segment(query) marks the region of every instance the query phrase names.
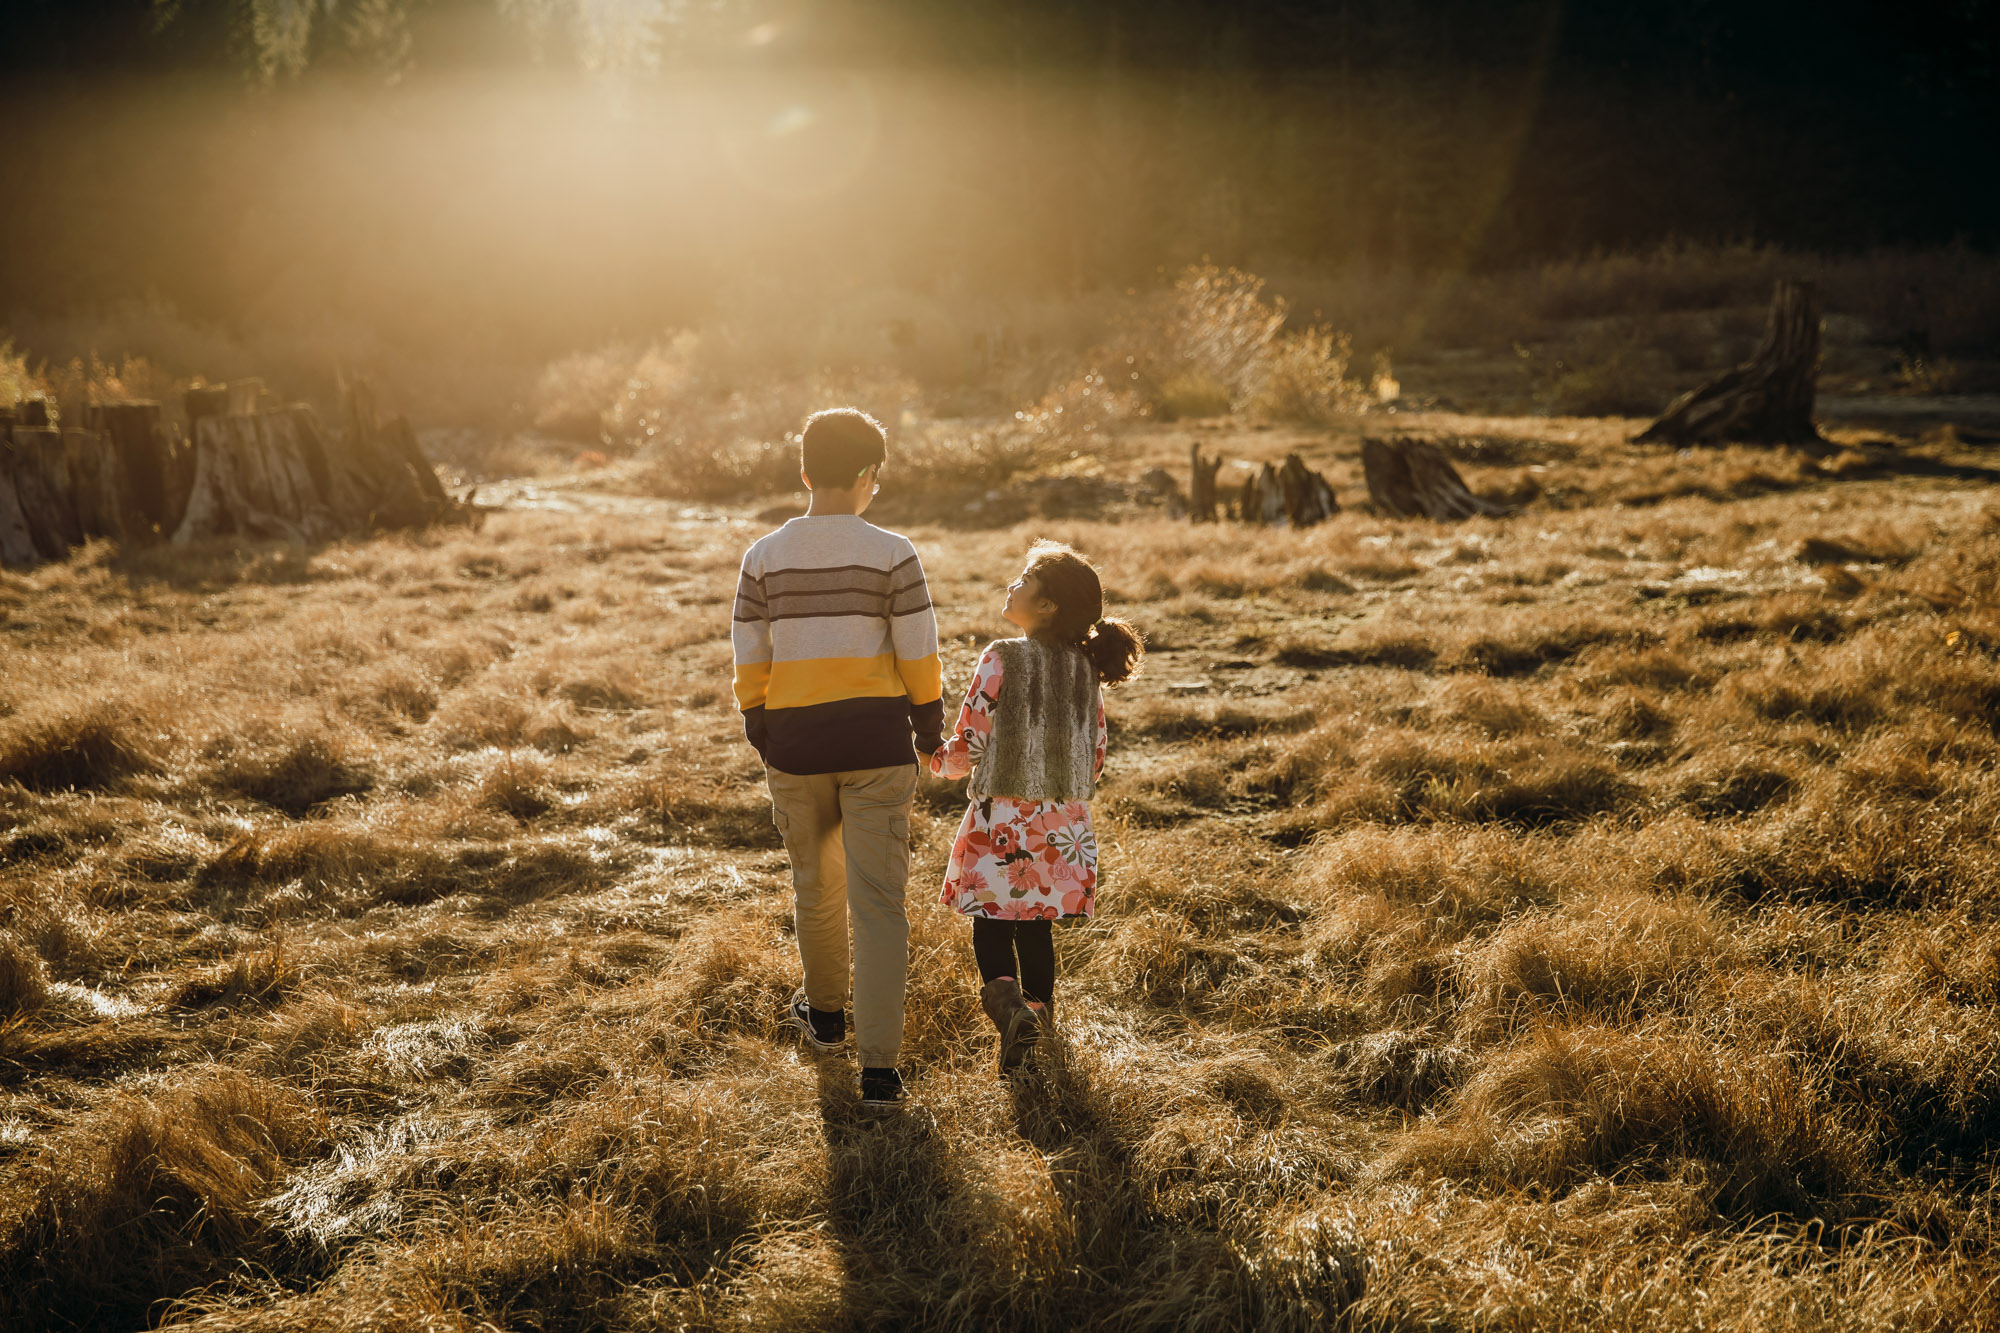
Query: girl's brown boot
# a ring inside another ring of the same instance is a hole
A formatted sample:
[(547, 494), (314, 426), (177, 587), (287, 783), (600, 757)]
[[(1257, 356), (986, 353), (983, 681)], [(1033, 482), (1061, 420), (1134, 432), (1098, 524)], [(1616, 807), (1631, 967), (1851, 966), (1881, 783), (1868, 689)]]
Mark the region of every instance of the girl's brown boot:
[(1026, 1000), (1017, 981), (1010, 977), (1001, 977), (987, 983), (981, 990), (982, 1007), (999, 1031), (1001, 1040), (999, 1066), (1003, 1074), (1017, 1069), (1041, 1034), (1041, 1016)]

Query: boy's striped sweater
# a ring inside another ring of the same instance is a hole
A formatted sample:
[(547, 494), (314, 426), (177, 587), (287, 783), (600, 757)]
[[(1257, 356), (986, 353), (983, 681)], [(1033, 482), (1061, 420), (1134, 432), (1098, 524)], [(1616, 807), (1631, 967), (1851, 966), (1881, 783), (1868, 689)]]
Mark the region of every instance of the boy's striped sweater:
[(772, 769), (804, 775), (915, 763), (917, 748), (928, 754), (942, 745), (943, 707), (935, 616), (920, 562), (911, 541), (850, 514), (798, 517), (752, 544), (743, 559), (734, 609), (735, 692), (749, 739)]

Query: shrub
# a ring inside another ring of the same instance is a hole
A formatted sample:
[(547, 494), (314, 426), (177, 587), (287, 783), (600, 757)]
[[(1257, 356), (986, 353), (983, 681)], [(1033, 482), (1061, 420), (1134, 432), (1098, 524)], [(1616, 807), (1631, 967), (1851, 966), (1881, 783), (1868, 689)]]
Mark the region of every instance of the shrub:
[(1160, 384), (1155, 397), (1160, 419), (1170, 421), (1221, 416), (1229, 413), (1232, 405), (1232, 394), (1229, 386), (1200, 371), (1192, 371), (1170, 375)]
[(1249, 405), (1253, 412), (1273, 420), (1313, 424), (1326, 422), (1342, 411), (1353, 411), (1368, 400), (1361, 386), (1345, 378), (1352, 353), (1349, 337), (1314, 325), (1280, 337), (1270, 346), (1257, 371)]
[(1204, 265), (1186, 269), (1175, 282), (1159, 332), (1164, 344), (1155, 353), (1159, 363), (1149, 369), (1155, 382), (1163, 386), (1174, 376), (1192, 376), (1227, 390), (1233, 404), (1251, 393), (1287, 316), (1283, 299), (1268, 303), (1262, 298), (1264, 280), (1243, 271)]
[(1284, 298), (1264, 299), (1265, 281), (1241, 270), (1204, 265), (1183, 270), (1168, 296), (1126, 331), (1133, 374), (1163, 419), (1213, 416), (1247, 409), (1279, 421), (1320, 422), (1365, 400), (1363, 389), (1345, 379), (1351, 352), (1347, 335), (1316, 326), (1284, 334), (1288, 306)]
[(42, 391), (42, 384), (28, 369), (25, 356), (17, 352), (11, 338), (0, 339), (0, 406), (11, 406)]

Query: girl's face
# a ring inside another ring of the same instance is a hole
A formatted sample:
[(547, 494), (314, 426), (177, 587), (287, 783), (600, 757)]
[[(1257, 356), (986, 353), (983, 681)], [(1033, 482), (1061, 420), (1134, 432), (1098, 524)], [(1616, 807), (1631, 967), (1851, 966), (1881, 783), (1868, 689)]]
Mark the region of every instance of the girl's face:
[(1043, 595), (1037, 578), (1034, 574), (1024, 573), (1008, 587), (1006, 600), (1002, 612), (1004, 619), (1031, 635), (1045, 628), (1053, 621), (1057, 608), (1055, 603)]

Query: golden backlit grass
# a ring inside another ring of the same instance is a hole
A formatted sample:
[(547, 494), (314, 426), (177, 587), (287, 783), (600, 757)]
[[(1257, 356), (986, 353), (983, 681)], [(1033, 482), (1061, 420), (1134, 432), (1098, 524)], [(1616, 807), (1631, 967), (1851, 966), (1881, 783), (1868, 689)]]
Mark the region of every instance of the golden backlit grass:
[[(1106, 879), (1098, 919), (1059, 930), (1058, 1031), (1018, 1083), (999, 1082), (964, 926), (931, 902), (961, 795), (927, 780), (915, 816), (906, 1113), (864, 1118), (849, 1061), (810, 1058), (778, 1020), (797, 977), (783, 858), (729, 692), (728, 597), (751, 520), (664, 506), (652, 517), (498, 513), (484, 527), (300, 549), (226, 545), (125, 557), (99, 544), (0, 588), (0, 1322), (10, 1328), (599, 1329), (862, 1327), (1979, 1329), (2000, 1326), (1992, 1123), (2000, 1117), (2000, 783), (2000, 507), (1978, 483), (1736, 450), (1684, 456), (1623, 446), (1606, 427), (1461, 419), (1417, 426), (1562, 452), (1564, 499), (1454, 527), (1349, 512), (1307, 533), (1190, 527), (1132, 511), (993, 529), (918, 523), (955, 687), (993, 634), (1001, 585), (1033, 535), (1073, 541), (1101, 562), (1114, 606), (1153, 636), (1145, 675), (1110, 698), (1114, 756), (1098, 806)], [(1301, 445), (1356, 500), (1350, 436), (1229, 437), (1250, 458)], [(1185, 438), (1131, 436), (1107, 467), (1133, 472), (1185, 453)], [(1476, 486), (1512, 487), (1524, 469), (1467, 464)]]

